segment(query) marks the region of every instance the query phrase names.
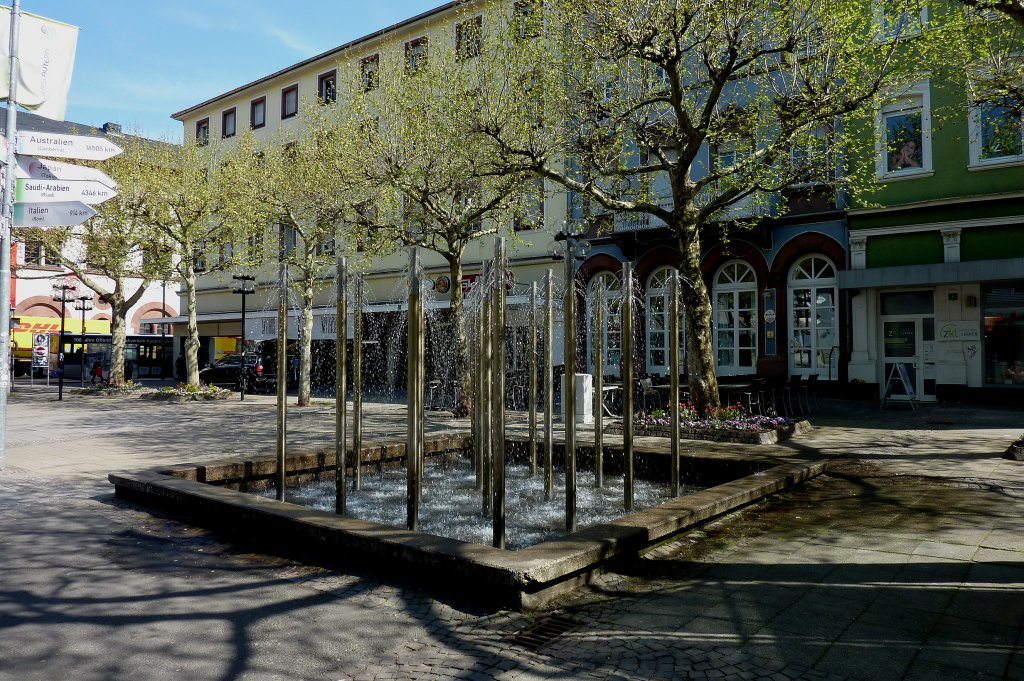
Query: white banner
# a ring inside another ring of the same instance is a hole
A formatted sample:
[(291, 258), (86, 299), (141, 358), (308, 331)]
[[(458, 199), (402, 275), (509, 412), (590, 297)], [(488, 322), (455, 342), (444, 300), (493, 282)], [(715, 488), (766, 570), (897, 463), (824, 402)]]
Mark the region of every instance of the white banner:
[[(77, 44), (79, 28), (29, 13), (21, 12), (18, 51), (19, 63), (18, 80), (16, 97), (18, 104), (44, 117), (64, 121)], [(10, 7), (0, 7), (0, 64), (9, 64), (10, 20)], [(9, 92), (9, 70), (5, 65), (0, 71), (0, 99), (7, 100)]]

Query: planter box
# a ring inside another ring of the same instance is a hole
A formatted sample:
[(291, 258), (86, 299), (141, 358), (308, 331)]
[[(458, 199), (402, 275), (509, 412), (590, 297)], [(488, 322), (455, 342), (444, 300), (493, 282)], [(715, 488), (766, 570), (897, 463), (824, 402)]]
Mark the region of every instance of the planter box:
[[(684, 427), (680, 429), (680, 438), (688, 440), (699, 440), (721, 442), (732, 442), (748, 444), (775, 444), (811, 430), (809, 421), (801, 420), (774, 430), (760, 431), (727, 430), (713, 429), (692, 429)], [(671, 428), (666, 426), (635, 427), (634, 432), (635, 436), (671, 437)], [(622, 434), (622, 427), (618, 423), (605, 428), (605, 432), (611, 434)]]

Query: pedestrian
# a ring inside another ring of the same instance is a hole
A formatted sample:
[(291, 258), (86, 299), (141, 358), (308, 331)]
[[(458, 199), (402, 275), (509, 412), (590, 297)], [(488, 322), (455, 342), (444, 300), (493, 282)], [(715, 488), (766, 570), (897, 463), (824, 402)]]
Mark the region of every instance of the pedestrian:
[(95, 384), (98, 379), (101, 384), (105, 382), (104, 381), (102, 363), (98, 360), (96, 360), (92, 368), (91, 373), (91, 383)]

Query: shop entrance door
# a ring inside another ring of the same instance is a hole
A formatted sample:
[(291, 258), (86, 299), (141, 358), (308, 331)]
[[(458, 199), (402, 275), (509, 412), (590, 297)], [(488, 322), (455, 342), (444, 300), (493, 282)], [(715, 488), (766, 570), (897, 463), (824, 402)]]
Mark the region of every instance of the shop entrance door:
[[(903, 364), (915, 395), (922, 401), (935, 401), (934, 317), (916, 317), (883, 318), (882, 325), (883, 364), (882, 385), (883, 392), (897, 362)], [(905, 400), (909, 398), (899, 381), (895, 381), (889, 398), (895, 400)]]

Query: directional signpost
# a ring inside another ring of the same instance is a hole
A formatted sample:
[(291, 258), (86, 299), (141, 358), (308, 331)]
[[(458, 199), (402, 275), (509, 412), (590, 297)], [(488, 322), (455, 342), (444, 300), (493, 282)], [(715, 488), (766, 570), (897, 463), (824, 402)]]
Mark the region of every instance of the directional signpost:
[(75, 180), (71, 181), (59, 180), (18, 179), (16, 185), (15, 200), (19, 202), (76, 201), (92, 205), (96, 205), (116, 196), (116, 191), (102, 183), (91, 180)]
[(81, 160), (105, 160), (123, 152), (122, 148), (105, 138), (26, 131), (18, 131), (15, 153), (21, 155), (50, 156), (60, 158), (69, 158)]
[(63, 162), (23, 155), (17, 157), (16, 177), (20, 179), (53, 180), (64, 180), (69, 181), (88, 180), (98, 182), (116, 190), (118, 184), (105, 173), (98, 169)]
[(56, 202), (15, 203), (13, 220), (14, 226), (35, 227), (47, 227), (74, 226), (82, 223), (96, 215), (96, 211), (89, 206), (79, 201), (60, 201)]

